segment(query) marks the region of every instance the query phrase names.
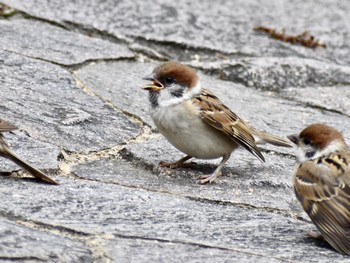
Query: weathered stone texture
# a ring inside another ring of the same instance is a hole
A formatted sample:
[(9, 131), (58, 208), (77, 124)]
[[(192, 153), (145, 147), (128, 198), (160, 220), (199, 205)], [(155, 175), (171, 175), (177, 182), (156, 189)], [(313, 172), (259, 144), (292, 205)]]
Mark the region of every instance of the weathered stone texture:
[[(184, 156), (158, 133), (149, 115), (147, 92), (140, 88), (148, 82), (141, 78), (150, 73), (155, 65), (167, 59), (178, 60), (196, 68), (204, 87), (212, 91), (229, 107), (254, 127), (283, 136), (298, 132), (310, 123), (324, 122), (341, 130), (350, 142), (349, 106), (350, 60), (349, 22), (350, 4), (345, 1), (258, 1), (254, 0), (216, 1), (198, 1), (180, 0), (175, 3), (164, 0), (140, 1), (73, 1), (4, 0), (0, 2), (18, 10), (9, 17), (2, 16), (0, 3), (0, 117), (17, 125), (19, 129), (3, 136), (17, 154), (41, 169), (45, 169), (61, 185), (53, 186), (9, 173), (21, 169), (5, 159), (0, 158), (0, 260), (34, 262), (282, 262), (348, 262), (349, 258), (336, 252), (324, 242), (307, 237), (307, 231), (316, 229), (302, 210), (293, 193), (292, 174), (295, 163), (292, 149), (261, 146), (267, 163), (262, 163), (242, 148), (233, 153), (217, 183), (209, 185), (196, 184), (197, 176), (213, 172), (220, 160), (195, 160), (198, 165), (191, 169), (165, 169), (157, 167), (160, 160), (174, 161)], [(253, 30), (258, 25), (268, 26), (293, 36), (306, 30), (328, 46), (312, 49), (279, 41)]]

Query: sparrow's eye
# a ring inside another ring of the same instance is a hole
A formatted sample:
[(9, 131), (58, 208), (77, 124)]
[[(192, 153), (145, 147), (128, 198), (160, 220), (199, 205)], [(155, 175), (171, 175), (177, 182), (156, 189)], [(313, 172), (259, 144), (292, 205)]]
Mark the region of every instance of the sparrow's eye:
[(165, 82), (166, 86), (172, 86), (170, 85), (174, 84), (175, 81), (174, 78), (168, 76), (168, 77), (165, 78)]
[(305, 138), (302, 139), (303, 144), (306, 145), (310, 145), (312, 143), (311, 139), (305, 137)]

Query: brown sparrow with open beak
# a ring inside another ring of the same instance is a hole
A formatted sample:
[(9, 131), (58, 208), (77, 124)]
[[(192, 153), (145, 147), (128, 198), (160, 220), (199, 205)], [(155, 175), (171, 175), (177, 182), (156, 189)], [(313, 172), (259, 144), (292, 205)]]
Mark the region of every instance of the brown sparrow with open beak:
[(222, 161), (211, 175), (203, 176), (199, 177), (199, 183), (210, 183), (216, 180), (219, 175), (222, 168), (234, 150), (240, 146), (243, 147), (254, 155), (261, 161), (266, 161), (256, 144), (270, 143), (278, 146), (291, 147), (289, 141), (273, 135), (254, 129), (241, 119), (218, 99), (216, 96), (207, 90), (203, 89), (196, 73), (192, 68), (174, 61), (170, 61), (161, 64), (155, 68), (151, 74), (144, 78), (153, 82), (142, 88), (149, 91), (149, 99), (151, 106), (151, 117), (162, 135), (174, 146), (187, 155), (175, 163), (160, 162), (160, 166), (174, 168), (187, 166), (186, 161), (194, 157), (201, 159), (209, 159), (222, 158)]
[(297, 158), (299, 163), (296, 168), (294, 174), (294, 189), (297, 197), (305, 211), (309, 216), (327, 242), (340, 253), (350, 255), (350, 155), (349, 148), (340, 132), (333, 128), (323, 124), (312, 124), (306, 128), (298, 135), (291, 135), (287, 137), (297, 146)]
[(14, 130), (18, 128), (14, 125), (4, 120), (0, 119), (0, 156), (1, 156), (10, 160), (14, 162), (23, 168), (35, 177), (41, 180), (51, 184), (59, 184), (50, 178), (42, 172), (32, 166), (18, 157), (17, 155), (12, 152), (8, 145), (5, 141), (2, 134), (4, 132), (9, 132)]

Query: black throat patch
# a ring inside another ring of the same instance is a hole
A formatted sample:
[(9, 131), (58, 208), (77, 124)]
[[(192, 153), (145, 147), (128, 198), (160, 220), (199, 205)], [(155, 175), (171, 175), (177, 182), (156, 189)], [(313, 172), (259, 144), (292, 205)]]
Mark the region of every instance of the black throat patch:
[(158, 107), (159, 106), (158, 101), (159, 96), (159, 92), (154, 91), (150, 91), (149, 94), (149, 100), (151, 104), (151, 106), (153, 109)]

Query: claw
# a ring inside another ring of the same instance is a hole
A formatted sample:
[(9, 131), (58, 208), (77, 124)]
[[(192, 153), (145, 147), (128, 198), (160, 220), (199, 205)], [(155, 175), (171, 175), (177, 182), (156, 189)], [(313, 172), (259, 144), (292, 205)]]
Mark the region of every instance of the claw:
[(221, 174), (221, 172), (217, 174), (214, 173), (210, 175), (206, 175), (198, 176), (197, 178), (197, 182), (200, 184), (204, 184), (208, 183), (210, 184), (216, 181)]
[(184, 163), (193, 157), (189, 156), (186, 156), (177, 161), (172, 163), (170, 163), (163, 161), (159, 162), (159, 166), (161, 167), (165, 167), (173, 169), (184, 167), (190, 167), (188, 166), (192, 163)]

